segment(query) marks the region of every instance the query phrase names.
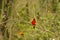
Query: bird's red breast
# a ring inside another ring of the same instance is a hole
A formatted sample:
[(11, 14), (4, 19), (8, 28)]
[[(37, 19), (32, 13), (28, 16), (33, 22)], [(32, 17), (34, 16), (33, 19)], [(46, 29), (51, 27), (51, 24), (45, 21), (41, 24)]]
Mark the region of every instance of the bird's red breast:
[(32, 25), (36, 25), (36, 20), (34, 18), (32, 21)]

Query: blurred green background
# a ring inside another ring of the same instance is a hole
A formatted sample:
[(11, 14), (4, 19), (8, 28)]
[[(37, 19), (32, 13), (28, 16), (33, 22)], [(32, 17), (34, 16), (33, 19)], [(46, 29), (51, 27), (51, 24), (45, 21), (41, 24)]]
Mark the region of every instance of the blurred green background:
[[(0, 0), (0, 29), (1, 33), (0, 31), (0, 40), (60, 40), (60, 0)], [(33, 24), (32, 26), (31, 21), (35, 18), (37, 22), (36, 25), (36, 27), (37, 28), (33, 29)], [(2, 26), (2, 28), (4, 32), (1, 31), (1, 28)], [(21, 35), (21, 31), (22, 33), (24, 35)], [(1, 34), (4, 33), (4, 35)], [(7, 37), (8, 34), (9, 37)], [(6, 28), (3, 28), (4, 27)]]

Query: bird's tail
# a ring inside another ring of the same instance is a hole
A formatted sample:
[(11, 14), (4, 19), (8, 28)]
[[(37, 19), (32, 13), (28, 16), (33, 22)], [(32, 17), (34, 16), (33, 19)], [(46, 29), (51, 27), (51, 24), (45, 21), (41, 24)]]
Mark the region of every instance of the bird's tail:
[(33, 29), (35, 29), (35, 25), (34, 24)]

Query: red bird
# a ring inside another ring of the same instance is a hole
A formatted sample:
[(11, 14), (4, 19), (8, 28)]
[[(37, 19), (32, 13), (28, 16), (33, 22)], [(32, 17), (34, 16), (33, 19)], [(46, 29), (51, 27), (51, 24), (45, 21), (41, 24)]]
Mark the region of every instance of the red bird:
[(32, 21), (33, 29), (34, 27), (35, 29), (36, 21), (35, 17)]

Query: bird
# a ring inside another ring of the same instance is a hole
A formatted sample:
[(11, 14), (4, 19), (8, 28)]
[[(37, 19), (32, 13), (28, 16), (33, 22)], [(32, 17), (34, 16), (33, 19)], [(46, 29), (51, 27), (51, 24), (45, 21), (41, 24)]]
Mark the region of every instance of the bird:
[(36, 23), (36, 19), (34, 18), (31, 23), (32, 23), (34, 29), (35, 29)]
[(21, 36), (23, 36), (25, 34), (22, 32), (17, 33)]

